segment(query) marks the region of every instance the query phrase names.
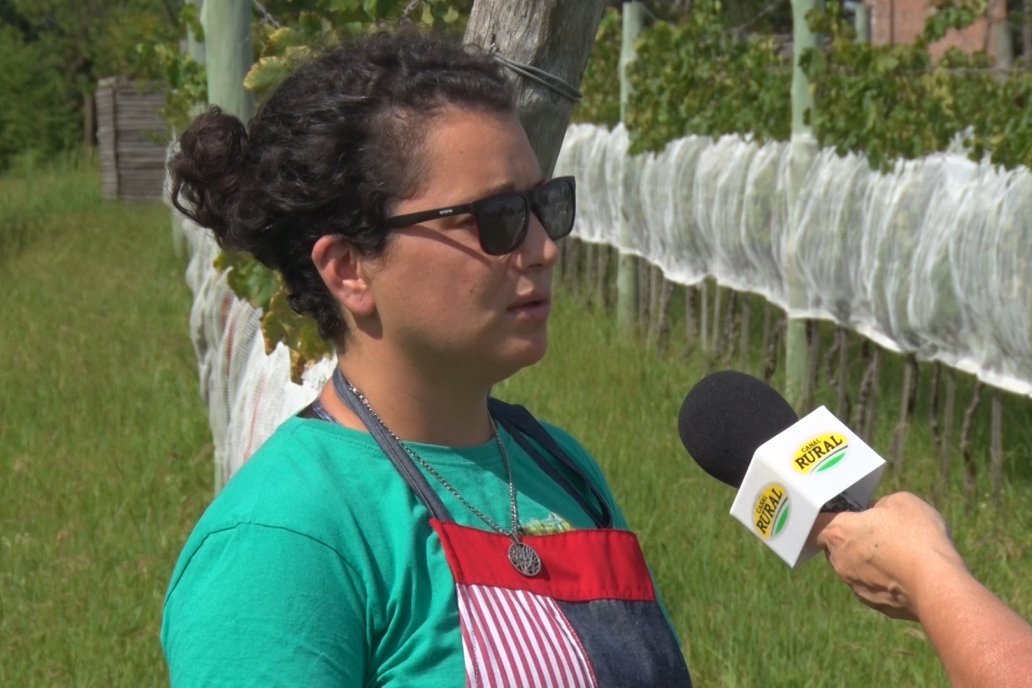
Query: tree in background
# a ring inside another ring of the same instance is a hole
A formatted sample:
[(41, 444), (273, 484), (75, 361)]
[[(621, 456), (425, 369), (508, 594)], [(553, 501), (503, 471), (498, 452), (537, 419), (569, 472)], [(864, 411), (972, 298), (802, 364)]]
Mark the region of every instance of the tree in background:
[(0, 89), (4, 96), (0, 101), (0, 171), (9, 167), (18, 156), (46, 157), (73, 147), (80, 141), (93, 142), (92, 98), (98, 79), (109, 76), (122, 76), (135, 79), (150, 79), (158, 76), (159, 64), (139, 58), (138, 44), (177, 41), (184, 30), (180, 17), (183, 0), (0, 0)]
[[(785, 34), (791, 33), (792, 27), (791, 0), (723, 0), (720, 11), (727, 25), (742, 31), (761, 31)], [(697, 0), (643, 0), (648, 12), (657, 19), (675, 22), (689, 15), (696, 9)], [(603, 3), (606, 8), (619, 10), (626, 0), (607, 0)], [(1027, 0), (1010, 0), (1021, 2)]]
[(39, 43), (27, 39), (19, 29), (5, 23), (0, 26), (0, 90), (5, 95), (0, 101), (0, 172), (9, 167), (16, 157), (31, 152), (37, 156), (49, 156), (61, 150), (69, 148), (82, 138), (77, 126), (80, 120), (79, 113), (65, 84), (60, 77), (59, 63)]

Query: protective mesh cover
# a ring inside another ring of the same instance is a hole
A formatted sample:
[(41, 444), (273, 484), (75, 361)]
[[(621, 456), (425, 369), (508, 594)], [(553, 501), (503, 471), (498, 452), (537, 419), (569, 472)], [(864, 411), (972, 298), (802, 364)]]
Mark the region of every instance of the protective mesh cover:
[(226, 283), (225, 275), (214, 269), (213, 262), (219, 251), (209, 232), (178, 215), (174, 221), (177, 233), (184, 238), (190, 257), (185, 278), (194, 295), (190, 318), (190, 333), (198, 359), (201, 394), (207, 405), (215, 455), (215, 483), (218, 490), (284, 420), (313, 400), (331, 374), (335, 363), (333, 359), (323, 360), (305, 372), (301, 386), (291, 382), (289, 350), (280, 343), (271, 353), (267, 353), (259, 324), (261, 312), (235, 296)]
[[(569, 129), (555, 172), (578, 177), (578, 217), (574, 236), (642, 257), (661, 268), (669, 280), (691, 286), (710, 276), (732, 289), (759, 293), (794, 316), (828, 319), (855, 330), (885, 347), (968, 371), (990, 385), (1032, 396), (1032, 174), (1025, 168), (1007, 172), (948, 153), (900, 164), (890, 173), (873, 172), (860, 156), (840, 156), (807, 142), (758, 144), (738, 137), (689, 137), (671, 142), (660, 154), (627, 157), (628, 134), (620, 127), (611, 132), (588, 124)], [(187, 244), (191, 256), (185, 277), (195, 296), (189, 324), (199, 363), (201, 393), (208, 405), (216, 460), (216, 484), (220, 486), (285, 419), (311, 401), (332, 372), (335, 361), (327, 358), (306, 372), (302, 386), (289, 380), (289, 352), (281, 345), (267, 354), (259, 328), (259, 312), (235, 297), (211, 263), (219, 251), (206, 231), (177, 215), (173, 223), (178, 241)], [(621, 202), (628, 230), (620, 236)]]
[[(578, 218), (574, 235), (642, 257), (661, 268), (669, 280), (692, 286), (708, 276), (733, 289), (760, 293), (795, 317), (831, 319), (890, 349), (941, 362), (973, 374), (990, 385), (1032, 396), (1032, 174), (1027, 168), (1005, 171), (958, 154), (939, 154), (900, 164), (889, 174), (872, 171), (863, 157), (818, 150), (812, 141), (757, 143), (738, 137), (688, 137), (671, 142), (661, 153), (627, 158), (627, 132), (577, 124), (569, 129), (555, 172), (578, 177)], [(620, 203), (627, 218), (627, 230), (620, 236)]]

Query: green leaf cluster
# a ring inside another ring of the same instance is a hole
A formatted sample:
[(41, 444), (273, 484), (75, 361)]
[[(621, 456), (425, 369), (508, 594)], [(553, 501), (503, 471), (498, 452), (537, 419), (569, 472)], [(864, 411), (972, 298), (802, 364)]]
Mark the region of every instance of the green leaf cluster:
[(636, 42), (637, 59), (628, 67), (632, 90), (625, 123), (630, 132), (632, 153), (660, 149), (670, 140), (690, 134), (718, 136), (733, 133), (747, 134), (758, 140), (787, 138), (790, 132), (791, 113), (788, 95), (791, 77), (790, 64), (770, 36), (737, 34), (728, 26), (719, 1), (707, 0), (696, 3), (692, 12), (675, 23), (658, 22), (640, 34)]
[(158, 80), (165, 86), (166, 99), (160, 114), (167, 123), (175, 130), (182, 131), (196, 113), (199, 106), (203, 106), (207, 101), (207, 80), (205, 67), (173, 44), (157, 43), (139, 44), (137, 48), (141, 61), (151, 62), (160, 71), (162, 78)]
[(297, 313), (289, 305), (287, 291), (279, 274), (263, 265), (248, 254), (238, 252), (222, 251), (213, 263), (215, 268), (226, 273), (227, 284), (237, 296), (262, 311), (261, 324), (266, 353), (271, 353), (280, 341), (290, 349), (291, 377), (294, 382), (300, 383), (303, 372), (310, 364), (328, 356), (332, 353), (330, 345), (320, 337), (316, 323), (312, 318)]
[(607, 8), (603, 14), (597, 31), (590, 58), (583, 74), (580, 88), (583, 98), (576, 106), (572, 114), (573, 121), (599, 124), (603, 126), (612, 127), (620, 122), (620, 111), (619, 61), (621, 49), (622, 31), (622, 20), (620, 12), (613, 8)]
[[(1002, 166), (1032, 165), (1032, 74), (1024, 70), (997, 72), (987, 54), (951, 50), (934, 63), (927, 48), (951, 29), (962, 28), (985, 13), (985, 0), (938, 0), (921, 37), (912, 45), (874, 45), (858, 43), (853, 27), (846, 22), (839, 2), (831, 0), (824, 10), (812, 12), (807, 21), (821, 36), (818, 47), (804, 51), (799, 60), (809, 80), (815, 106), (804, 117), (821, 145), (840, 152), (862, 154), (877, 169), (890, 169), (899, 159), (912, 159), (942, 151), (960, 142), (974, 159), (988, 158)], [(791, 133), (791, 53), (780, 48), (774, 35), (744, 34), (732, 27), (719, 0), (698, 0), (688, 14), (670, 22), (658, 21), (643, 31), (636, 41), (637, 58), (628, 69), (632, 92), (626, 114), (632, 153), (658, 150), (673, 139), (692, 134), (716, 136), (735, 133), (761, 140), (787, 140)], [(621, 36), (619, 14), (613, 10), (605, 16), (584, 81), (585, 100), (577, 107), (577, 119), (612, 126), (619, 120), (619, 56)]]
[(950, 28), (959, 28), (978, 17), (985, 8), (973, 3), (952, 5), (942, 2), (938, 12), (929, 17), (923, 35), (912, 45), (885, 46), (858, 43), (851, 28), (843, 22), (838, 3), (831, 3), (824, 12), (810, 14), (811, 25), (826, 36), (823, 46), (805, 52), (800, 61), (810, 81), (815, 103), (808, 119), (820, 144), (844, 152), (862, 153), (876, 169), (890, 169), (898, 159), (913, 159), (946, 149), (959, 140), (976, 160), (988, 154), (993, 161), (1011, 167), (1032, 162), (1027, 153), (1032, 135), (1029, 119), (1013, 105), (1025, 102), (1032, 92), (1027, 72), (998, 73), (992, 69), (992, 61), (983, 53), (968, 54), (953, 48), (934, 64), (927, 48)]
[(178, 32), (172, 40), (161, 42), (146, 41), (135, 45), (139, 63), (148, 66), (149, 71), (158, 75), (158, 79), (164, 82), (166, 90), (166, 101), (161, 114), (173, 130), (183, 130), (188, 124), (193, 115), (207, 102), (207, 81), (205, 65), (194, 60), (192, 56), (180, 48), (183, 41), (190, 37), (199, 42), (203, 42), (204, 36), (199, 6), (186, 2), (178, 13)]
[(404, 22), (418, 23), (426, 27), (462, 34), (473, 0), (422, 0), (414, 4), (409, 0), (283, 0), (265, 5), (270, 14), (257, 26), (255, 40), (257, 59), (245, 79), (244, 84), (260, 101), (295, 69), (313, 55), (350, 35), (394, 30)]
[(0, 0), (0, 91), (4, 96), (0, 101), (0, 173), (8, 168), (20, 157), (51, 158), (85, 140), (83, 128), (84, 108), (93, 96), (99, 79), (111, 76), (147, 80), (163, 76), (153, 63), (140, 60), (136, 47), (142, 43), (156, 45), (173, 40), (179, 30), (173, 10), (182, 0)]
[(933, 11), (926, 21), (923, 33), (917, 42), (918, 45), (924, 47), (944, 37), (950, 29), (959, 30), (969, 26), (980, 17), (985, 15), (987, 9), (986, 0), (933, 0), (932, 7)]

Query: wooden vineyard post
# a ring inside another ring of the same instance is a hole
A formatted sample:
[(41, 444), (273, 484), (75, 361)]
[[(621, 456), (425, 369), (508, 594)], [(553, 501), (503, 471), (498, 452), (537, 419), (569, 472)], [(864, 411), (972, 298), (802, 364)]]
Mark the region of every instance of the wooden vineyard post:
[(961, 429), (960, 444), (960, 452), (962, 457), (964, 469), (964, 488), (966, 496), (970, 498), (974, 495), (977, 477), (977, 466), (971, 448), (971, 433), (975, 416), (981, 404), (983, 383), (979, 380), (975, 384), (970, 401), (964, 413)]
[(741, 313), (739, 337), (739, 350), (738, 369), (743, 372), (748, 370), (749, 364), (749, 355), (750, 335), (751, 325), (750, 321), (751, 313), (751, 307), (749, 298), (745, 295), (741, 300)]
[[(622, 44), (619, 64), (620, 80), (620, 107), (621, 121), (625, 121), (629, 99), (632, 89), (627, 73), (629, 65), (635, 60), (634, 41), (645, 25), (646, 17), (645, 7), (639, 2), (625, 2), (622, 8), (623, 27)], [(617, 323), (622, 330), (630, 330), (635, 323), (635, 305), (638, 300), (638, 292), (637, 263), (633, 256), (621, 252), (618, 258), (617, 273)], [(627, 203), (620, 202), (619, 231), (621, 245), (628, 245), (633, 231), (628, 214)], [(627, 178), (627, 165), (625, 164), (620, 176), (620, 197), (631, 192)]]
[(955, 410), (956, 388), (956, 371), (952, 368), (947, 368), (946, 377), (946, 389), (945, 400), (942, 414), (940, 456), (940, 470), (943, 486), (948, 489), (950, 475), (952, 448), (952, 438)]
[(465, 42), (496, 53), (515, 78), (519, 116), (545, 175), (551, 174), (570, 120), (574, 104), (580, 96), (578, 89), (591, 50), (603, 9), (602, 0), (580, 0), (573, 2), (558, 0), (475, 0), (464, 36)]
[(251, 3), (246, 0), (221, 0), (202, 3), (201, 18), (205, 36), (204, 50), (209, 102), (236, 116), (246, 124), (254, 113), (254, 99), (243, 86), (243, 81), (253, 62), (251, 31)]
[(919, 370), (916, 358), (912, 353), (905, 357), (905, 365), (900, 404), (900, 417), (893, 431), (892, 447), (890, 456), (892, 463), (898, 463), (902, 457), (907, 430), (916, 404)]
[[(790, 176), (788, 186), (790, 216), (794, 218), (804, 176), (816, 149), (816, 143), (807, 119), (808, 111), (813, 108), (813, 99), (807, 78), (801, 67), (800, 60), (803, 53), (817, 45), (816, 36), (809, 26), (807, 16), (818, 4), (813, 0), (792, 0), (793, 26), (793, 74), (791, 87), (792, 111), (792, 132), (789, 169)], [(810, 395), (808, 373), (807, 335), (805, 321), (789, 316), (785, 333), (785, 389), (787, 401), (798, 411), (802, 409)], [(798, 228), (791, 228), (785, 259), (788, 306), (787, 311), (800, 310), (806, 305), (806, 290), (795, 264), (798, 252)]]
[(1001, 502), (1003, 477), (1002, 417), (1002, 402), (1000, 390), (994, 390), (992, 395), (991, 404), (990, 443), (990, 471), (992, 486), (992, 497), (995, 505), (999, 506)]

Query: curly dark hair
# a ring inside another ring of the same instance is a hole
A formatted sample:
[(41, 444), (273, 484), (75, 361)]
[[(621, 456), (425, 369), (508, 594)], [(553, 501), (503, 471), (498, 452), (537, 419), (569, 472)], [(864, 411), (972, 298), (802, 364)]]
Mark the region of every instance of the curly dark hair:
[(178, 151), (169, 162), (172, 201), (175, 207), (200, 225), (211, 229), (222, 248), (249, 252), (264, 264), (282, 273), (294, 310), (314, 316), (323, 337), (342, 346), (346, 328), (339, 305), (325, 286), (311, 259), (311, 250), (319, 236), (339, 233), (364, 255), (380, 255), (387, 245), (388, 233), (381, 227), (386, 204), (415, 193), (424, 177), (422, 146), (430, 122), (448, 105), (502, 114), (515, 112), (513, 88), (497, 63), (488, 55), (439, 36), (406, 31), (351, 40), (305, 64), (284, 81), (260, 108), (246, 131), (239, 119), (214, 107), (196, 118), (180, 138)]

